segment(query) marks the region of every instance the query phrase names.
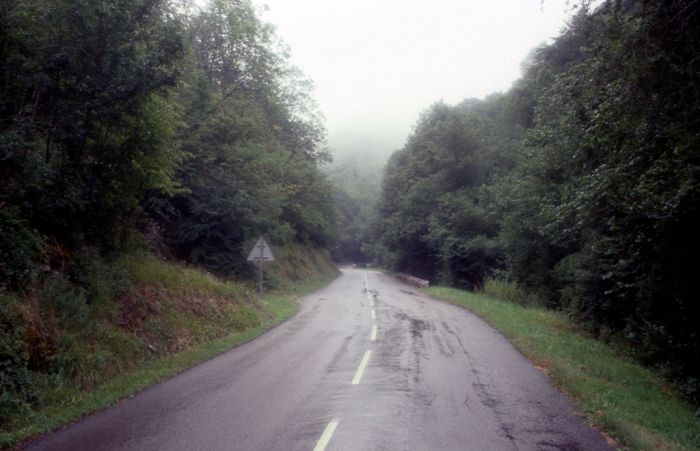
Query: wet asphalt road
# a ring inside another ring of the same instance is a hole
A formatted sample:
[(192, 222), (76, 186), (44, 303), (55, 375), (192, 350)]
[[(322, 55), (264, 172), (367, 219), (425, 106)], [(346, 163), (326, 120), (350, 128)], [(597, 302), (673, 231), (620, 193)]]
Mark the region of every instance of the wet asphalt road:
[(545, 376), (524, 358), (502, 336), (468, 311), (428, 298), (412, 288), (378, 272), (344, 268), (342, 277), (302, 300), (300, 311), (294, 318), (257, 339), (146, 390), (124, 402), (29, 444), (30, 450), (312, 450), (326, 444), (326, 450), (587, 450), (610, 449), (604, 437), (576, 414), (566, 398), (552, 387)]

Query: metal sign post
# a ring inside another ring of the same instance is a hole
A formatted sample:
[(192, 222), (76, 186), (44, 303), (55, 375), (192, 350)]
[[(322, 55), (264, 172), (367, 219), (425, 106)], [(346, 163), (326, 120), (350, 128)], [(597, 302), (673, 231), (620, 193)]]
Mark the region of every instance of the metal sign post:
[(274, 257), (269, 246), (263, 237), (260, 237), (248, 256), (247, 261), (257, 262), (259, 266), (259, 296), (261, 302), (263, 297), (263, 295), (264, 261), (274, 261)]
[(262, 302), (263, 294), (263, 284), (264, 270), (263, 249), (261, 245), (260, 247), (259, 260), (259, 297)]

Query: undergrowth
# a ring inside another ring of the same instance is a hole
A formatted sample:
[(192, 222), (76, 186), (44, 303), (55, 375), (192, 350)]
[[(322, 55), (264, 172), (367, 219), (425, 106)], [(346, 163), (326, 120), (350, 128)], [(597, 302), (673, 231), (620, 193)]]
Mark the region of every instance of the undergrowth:
[(296, 296), (314, 289), (337, 274), (326, 252), (300, 247), (278, 250), (278, 260), (267, 268), (266, 284), (278, 287), (266, 294), (264, 303), (259, 302), (256, 284), (251, 281), (223, 280), (198, 269), (170, 262), (142, 253), (133, 253), (108, 262), (89, 249), (75, 257), (63, 271), (51, 273), (22, 294), (0, 294), (0, 448), (14, 445), (20, 440), (52, 429), (112, 403), (151, 384), (258, 335), (296, 312)]

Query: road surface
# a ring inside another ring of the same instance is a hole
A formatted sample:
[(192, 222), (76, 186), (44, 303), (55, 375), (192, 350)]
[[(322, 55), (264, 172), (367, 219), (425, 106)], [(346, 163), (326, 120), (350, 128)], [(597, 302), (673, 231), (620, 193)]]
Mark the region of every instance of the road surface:
[(460, 450), (588, 450), (611, 449), (602, 435), (587, 425), (561, 393), (504, 338), (471, 312), (426, 297), (420, 292), (381, 273), (358, 269), (343, 269), (343, 275), (324, 288), (303, 299), (297, 316), (261, 337), (146, 390), (128, 400), (28, 444), (30, 450), (300, 450)]

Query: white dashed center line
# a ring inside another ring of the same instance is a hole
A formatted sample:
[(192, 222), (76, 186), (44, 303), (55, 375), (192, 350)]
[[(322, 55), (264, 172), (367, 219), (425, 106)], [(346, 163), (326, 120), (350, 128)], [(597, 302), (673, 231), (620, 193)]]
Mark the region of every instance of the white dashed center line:
[(366, 350), (360, 364), (354, 377), (352, 381), (352, 385), (357, 385), (359, 384), (367, 365), (372, 352), (372, 350)]
[(374, 324), (371, 332), (370, 339), (371, 341), (375, 341), (377, 337), (377, 326), (378, 325)]
[(330, 421), (324, 430), (319, 440), (313, 450), (314, 451), (322, 451), (326, 448), (340, 420), (335, 419)]

